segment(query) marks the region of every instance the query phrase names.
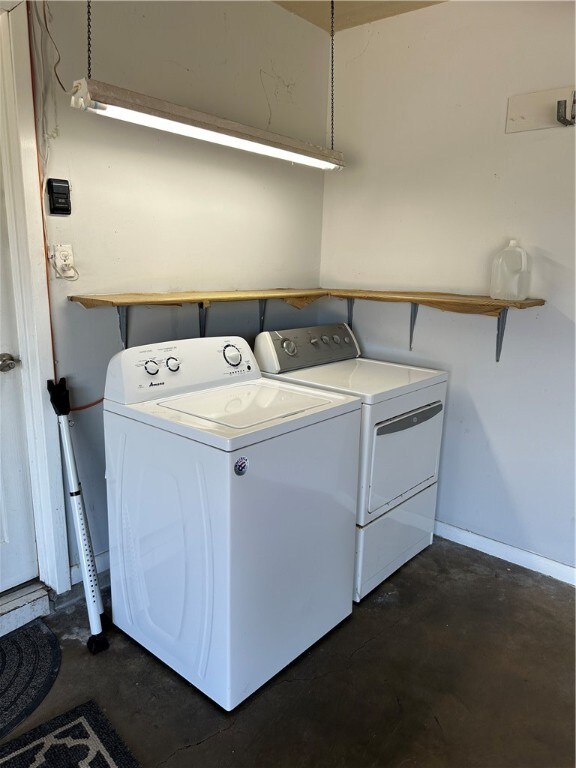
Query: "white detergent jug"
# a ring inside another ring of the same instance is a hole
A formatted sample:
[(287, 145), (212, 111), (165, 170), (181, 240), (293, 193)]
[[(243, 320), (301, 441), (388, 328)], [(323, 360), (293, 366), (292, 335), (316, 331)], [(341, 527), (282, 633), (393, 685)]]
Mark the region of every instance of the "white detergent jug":
[(516, 240), (510, 240), (509, 245), (495, 256), (492, 267), (490, 294), (490, 298), (509, 300), (522, 300), (528, 297), (530, 273), (529, 269), (528, 256), (525, 250), (519, 246)]

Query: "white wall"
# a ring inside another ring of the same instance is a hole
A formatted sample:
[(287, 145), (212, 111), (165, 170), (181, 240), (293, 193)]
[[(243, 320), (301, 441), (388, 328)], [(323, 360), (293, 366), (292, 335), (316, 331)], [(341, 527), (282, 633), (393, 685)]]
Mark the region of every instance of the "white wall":
[[(326, 176), (320, 284), (407, 290), (411, 289), (488, 293), (491, 256), (512, 237), (518, 237), (535, 261), (531, 294), (548, 300), (544, 308), (510, 311), (501, 362), (494, 363), (496, 319), (420, 309), (413, 353), (407, 352), (409, 306), (356, 302), (355, 327), (367, 355), (447, 369), (451, 375), (437, 517), (443, 522), (565, 564), (574, 563), (574, 128), (504, 134), (508, 96), (574, 84), (574, 3), (562, 2), (451, 2), (338, 34), (336, 61), (336, 144), (350, 164), (344, 173)], [(323, 316), (342, 316), (344, 309), (330, 305)]]
[[(56, 86), (50, 67), (44, 67), (48, 93), (45, 113), (51, 135), (46, 176), (69, 179), (72, 186), (72, 216), (47, 218), (49, 243), (72, 243), (80, 277), (77, 283), (51, 279), (55, 338), (59, 376), (67, 376), (76, 405), (102, 397), (107, 361), (121, 347), (115, 310), (85, 310), (66, 301), (69, 294), (119, 292), (295, 287), (318, 285), (324, 175), (318, 171), (101, 118), (69, 108), (69, 97)], [(227, 118), (319, 144), (325, 144), (329, 38), (321, 31), (268, 2), (97, 2), (93, 4), (92, 77)], [(104, 462), (101, 406), (76, 414), (73, 435), (96, 552), (107, 550)], [(86, 74), (85, 2), (51, 2), (51, 31), (62, 56), (58, 71), (67, 87)], [(199, 334), (195, 308), (157, 308), (134, 312), (130, 344)], [(213, 306), (209, 313), (208, 332), (254, 336), (258, 330), (257, 303)], [(271, 325), (286, 326), (315, 321), (315, 308), (300, 312), (277, 302), (269, 302), (268, 319)], [(39, 51), (35, 62), (41, 75)]]
[[(519, 237), (538, 262), (532, 293), (548, 299), (544, 309), (510, 312), (501, 363), (494, 364), (495, 319), (420, 310), (413, 354), (407, 351), (409, 307), (356, 302), (355, 325), (367, 354), (449, 369), (451, 377), (439, 503), (440, 520), (564, 563), (573, 563), (574, 238), (573, 129), (503, 134), (508, 95), (572, 84), (574, 54), (573, 3), (449, 3), (337, 34), (336, 64), (336, 145), (346, 153), (347, 170), (326, 176), (324, 219), (322, 226), (323, 175), (315, 171), (83, 115), (68, 107), (68, 97), (55, 90), (46, 107), (52, 134), (47, 175), (71, 180), (73, 213), (69, 218), (48, 217), (48, 240), (73, 244), (80, 278), (75, 284), (51, 280), (59, 375), (67, 375), (77, 404), (102, 396), (106, 363), (121, 346), (114, 310), (84, 310), (66, 301), (68, 293), (305, 286), (319, 283), (319, 254), (322, 241), (321, 285), (487, 292), (490, 256), (510, 237)], [(268, 2), (93, 3), (93, 77), (254, 125), (324, 145), (327, 107), (327, 35)], [(76, 415), (73, 433), (97, 552), (107, 549), (102, 425), (100, 407)], [(58, 71), (67, 85), (85, 74), (85, 3), (52, 2), (52, 32), (63, 58)], [(131, 343), (198, 334), (195, 309), (152, 309), (135, 312)], [(256, 305), (216, 305), (209, 313), (208, 333), (256, 334), (258, 325)], [(322, 301), (300, 312), (275, 302), (269, 306), (268, 327), (287, 327), (345, 315), (345, 302)]]

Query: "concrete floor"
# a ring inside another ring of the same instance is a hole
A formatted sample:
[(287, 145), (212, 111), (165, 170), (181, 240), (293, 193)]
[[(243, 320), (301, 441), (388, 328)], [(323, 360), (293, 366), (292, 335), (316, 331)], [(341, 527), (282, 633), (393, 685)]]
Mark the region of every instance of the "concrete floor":
[(111, 648), (98, 656), (89, 656), (84, 644), (88, 634), (83, 606), (63, 608), (47, 620), (62, 642), (63, 662), (57, 681), (39, 709), (7, 738), (11, 738), (91, 698), (98, 702), (143, 768), (308, 768), (408, 768), (415, 765), (421, 768), (572, 768), (574, 764), (574, 591), (570, 586), (453, 543), (439, 540), (364, 599), (349, 618), (231, 713), (226, 713), (160, 662), (117, 631), (110, 632)]

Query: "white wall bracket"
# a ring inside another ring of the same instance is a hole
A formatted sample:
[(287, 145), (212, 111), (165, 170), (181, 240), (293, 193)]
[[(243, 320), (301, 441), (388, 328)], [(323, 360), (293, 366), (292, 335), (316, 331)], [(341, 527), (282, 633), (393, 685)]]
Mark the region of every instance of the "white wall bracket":
[(572, 91), (572, 97), (570, 115), (571, 116), (567, 117), (567, 99), (557, 101), (557, 121), (565, 126), (574, 126), (576, 123), (576, 91)]
[(508, 135), (512, 133), (553, 128), (557, 129), (562, 125), (573, 125), (574, 114), (570, 115), (571, 109), (574, 102), (575, 86), (571, 85), (559, 88), (509, 96), (505, 131)]

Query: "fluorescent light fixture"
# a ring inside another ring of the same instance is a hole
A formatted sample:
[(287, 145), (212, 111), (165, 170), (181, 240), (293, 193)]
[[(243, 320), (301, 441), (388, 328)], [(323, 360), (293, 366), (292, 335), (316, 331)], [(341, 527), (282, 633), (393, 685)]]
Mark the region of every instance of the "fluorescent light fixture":
[(85, 111), (185, 136), (310, 166), (324, 170), (337, 169), (345, 167), (342, 153), (320, 147), (200, 112), (98, 81), (83, 79), (75, 82), (71, 105)]

